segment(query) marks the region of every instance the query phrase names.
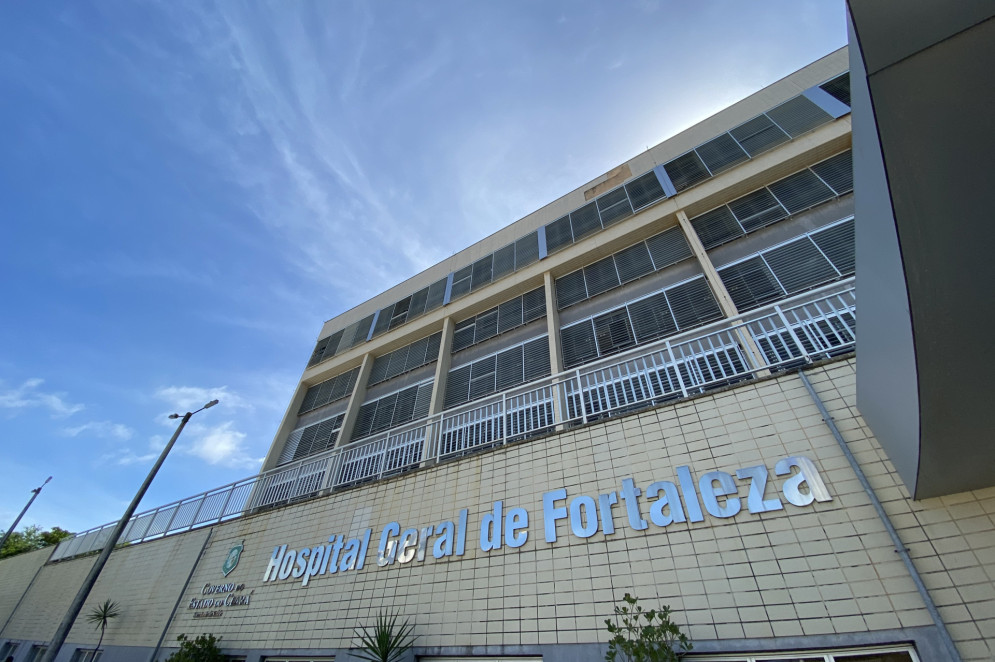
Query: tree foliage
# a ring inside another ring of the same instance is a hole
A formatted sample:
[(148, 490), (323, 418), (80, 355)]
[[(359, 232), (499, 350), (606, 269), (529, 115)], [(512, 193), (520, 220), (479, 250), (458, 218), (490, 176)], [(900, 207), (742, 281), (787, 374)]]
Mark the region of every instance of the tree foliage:
[(370, 631), (364, 626), (355, 630), (355, 635), (361, 639), (362, 647), (356, 651), (352, 655), (368, 662), (398, 662), (412, 646), (417, 637), (411, 635), (414, 628), (407, 619), (398, 626), (397, 619), (397, 614), (390, 614), (385, 611), (381, 611)]
[(661, 609), (645, 611), (637, 605), (638, 599), (626, 593), (623, 599), (625, 605), (618, 605), (614, 607), (615, 621), (606, 618), (605, 622), (611, 636), (605, 662), (676, 662), (693, 647), (691, 642), (670, 619), (671, 611), (668, 605)]
[(31, 551), (55, 544), (74, 535), (70, 532), (56, 526), (46, 532), (37, 526), (33, 525), (25, 528), (21, 531), (13, 532), (0, 550), (0, 559)]
[(225, 662), (225, 656), (221, 651), (219, 644), (220, 639), (211, 634), (204, 633), (192, 640), (181, 634), (176, 638), (180, 643), (180, 649), (169, 656), (166, 662)]

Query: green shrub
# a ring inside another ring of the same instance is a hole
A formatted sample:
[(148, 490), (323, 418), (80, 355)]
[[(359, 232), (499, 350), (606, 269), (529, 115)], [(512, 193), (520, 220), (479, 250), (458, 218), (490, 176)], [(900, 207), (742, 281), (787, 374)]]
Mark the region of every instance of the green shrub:
[(615, 620), (605, 619), (610, 636), (606, 662), (676, 662), (693, 647), (690, 641), (670, 619), (671, 611), (668, 605), (659, 610), (652, 609), (647, 612), (637, 605), (638, 599), (626, 593), (623, 599), (626, 605), (614, 607)]
[(180, 643), (180, 649), (168, 657), (166, 662), (225, 662), (225, 657), (222, 653), (218, 644), (220, 639), (210, 634), (204, 634), (191, 641), (184, 635), (179, 635), (177, 638)]

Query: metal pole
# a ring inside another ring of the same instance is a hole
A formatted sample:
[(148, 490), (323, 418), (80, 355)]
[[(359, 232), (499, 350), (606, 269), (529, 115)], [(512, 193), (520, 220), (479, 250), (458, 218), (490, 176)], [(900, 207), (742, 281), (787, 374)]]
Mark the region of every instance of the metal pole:
[(29, 500), (15, 520), (13, 524), (0, 541), (0, 549), (1, 549), (13, 532), (23, 516), (27, 511), (44, 486), (46, 484), (53, 478), (50, 475), (42, 485), (32, 490), (32, 495)]
[(117, 542), (151, 483), (183, 429), (193, 414), (215, 405), (219, 401), (213, 400), (200, 409), (184, 414), (180, 423), (122, 517), (113, 530), (104, 547), (69, 607), (50, 644), (42, 657), (41, 662), (54, 662), (75, 620), (82, 608), (99, 575), (114, 549)]

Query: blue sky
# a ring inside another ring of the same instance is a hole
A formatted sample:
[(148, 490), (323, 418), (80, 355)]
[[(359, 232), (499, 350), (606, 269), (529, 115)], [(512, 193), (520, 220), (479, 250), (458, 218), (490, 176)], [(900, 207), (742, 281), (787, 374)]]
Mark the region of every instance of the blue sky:
[(77, 531), (118, 519), (175, 426), (167, 414), (188, 411), (217, 396), (222, 404), (193, 418), (143, 502), (143, 510), (256, 473), (324, 321), (536, 209), (697, 121), (845, 44), (843, 2), (684, 2), (622, 1), (221, 3), (165, 1), (157, 3), (1, 3), (0, 11), (0, 276), (5, 308), (0, 323), (0, 528), (6, 528), (44, 477), (55, 475), (22, 522)]

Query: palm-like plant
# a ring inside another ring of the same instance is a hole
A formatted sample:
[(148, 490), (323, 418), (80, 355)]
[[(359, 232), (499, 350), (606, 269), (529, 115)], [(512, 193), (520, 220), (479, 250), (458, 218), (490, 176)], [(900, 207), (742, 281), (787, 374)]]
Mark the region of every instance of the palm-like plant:
[(371, 630), (363, 626), (355, 631), (363, 646), (352, 655), (368, 662), (399, 662), (404, 655), (412, 646), (417, 637), (411, 634), (414, 628), (407, 619), (398, 626), (397, 619), (397, 614), (389, 614), (382, 610), (378, 615), (376, 621)]
[(103, 603), (93, 607), (86, 617), (86, 621), (95, 625), (95, 628), (99, 627), (101, 633), (95, 650), (99, 650), (103, 640), (106, 628), (110, 620), (120, 615), (119, 605), (107, 598)]

